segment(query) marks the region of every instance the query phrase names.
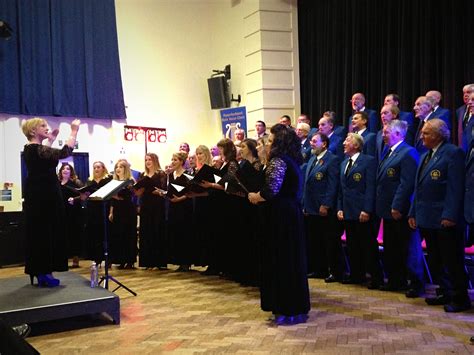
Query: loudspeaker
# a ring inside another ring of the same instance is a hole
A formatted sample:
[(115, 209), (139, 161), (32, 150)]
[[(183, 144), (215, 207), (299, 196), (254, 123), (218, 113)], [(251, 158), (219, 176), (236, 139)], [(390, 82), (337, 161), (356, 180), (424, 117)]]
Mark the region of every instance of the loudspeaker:
[(210, 98), (211, 108), (213, 109), (217, 109), (230, 107), (230, 98), (228, 92), (228, 88), (227, 81), (225, 76), (215, 76), (217, 77), (212, 77), (208, 79), (208, 85)]

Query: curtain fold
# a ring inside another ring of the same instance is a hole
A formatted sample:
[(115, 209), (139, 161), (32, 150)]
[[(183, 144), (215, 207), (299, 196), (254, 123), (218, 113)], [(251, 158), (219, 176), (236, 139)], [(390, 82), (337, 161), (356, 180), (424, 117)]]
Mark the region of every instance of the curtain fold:
[(17, 114), (101, 118), (126, 118), (121, 78), (114, 1), (110, 0), (95, 1), (91, 0), (70, 1), (58, 0), (0, 0), (0, 19), (8, 22), (15, 32), (8, 41), (0, 40), (0, 112)]
[(474, 66), (472, 62), (474, 47), (469, 41), (469, 35), (472, 31), (472, 3), (466, 0), (435, 2), (424, 0), (383, 1), (377, 0), (298, 0), (298, 11), (301, 103), (302, 112), (310, 114), (315, 125), (325, 110), (332, 110), (337, 113), (339, 124), (345, 123), (351, 112), (350, 98), (354, 92), (363, 92), (367, 98), (366, 106), (379, 112), (387, 93), (398, 93), (401, 98), (401, 111), (411, 111), (416, 98), (431, 89), (440, 90), (443, 95), (442, 106), (450, 109), (453, 117), (455, 108), (462, 104), (462, 88), (465, 84), (474, 82)]

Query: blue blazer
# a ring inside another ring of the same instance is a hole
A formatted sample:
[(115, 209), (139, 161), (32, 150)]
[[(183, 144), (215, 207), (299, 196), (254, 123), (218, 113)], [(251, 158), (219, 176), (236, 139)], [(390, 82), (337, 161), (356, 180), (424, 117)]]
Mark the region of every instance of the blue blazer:
[(418, 164), (418, 155), (415, 149), (404, 142), (402, 142), (389, 157), (379, 164), (377, 171), (376, 184), (376, 213), (380, 218), (389, 219), (393, 219), (391, 213), (392, 209), (398, 210), (402, 215), (407, 216), (409, 210), (415, 183), (415, 177)]
[(307, 165), (305, 175), (303, 202), (304, 211), (312, 215), (319, 215), (319, 209), (321, 205), (327, 206), (334, 211), (336, 207), (339, 182), (339, 165), (340, 161), (337, 156), (329, 151), (328, 150), (314, 167), (312, 167), (313, 163), (316, 158), (315, 154), (312, 156)]
[(346, 127), (342, 126), (335, 126), (333, 130), (335, 135), (339, 136), (342, 140), (343, 141), (344, 141), (347, 135), (348, 131)]
[(337, 156), (340, 160), (341, 162), (344, 157), (343, 143), (343, 139), (334, 132), (329, 139), (329, 145), (328, 150)]
[(388, 148), (383, 141), (383, 131), (381, 130), (380, 129), (377, 133), (375, 143), (376, 151), (376, 155), (377, 163), (381, 161), (385, 155), (385, 154), (388, 150)]
[(399, 115), (400, 120), (406, 121), (408, 125), (407, 131), (404, 142), (405, 142), (410, 145), (413, 146), (415, 138), (417, 127), (414, 123), (414, 116), (412, 112), (405, 112), (401, 111)]
[(373, 157), (376, 157), (376, 134), (371, 132), (367, 129), (361, 134), (364, 140), (363, 150), (362, 153), (365, 154), (369, 155)]
[(349, 159), (347, 157), (340, 165), (340, 185), (338, 197), (338, 209), (343, 211), (345, 220), (359, 220), (360, 213), (363, 211), (370, 214), (374, 213), (375, 201), (376, 161), (374, 157), (362, 154), (360, 154), (350, 171), (347, 177), (343, 174)]
[[(465, 168), (466, 172), (465, 176), (466, 180), (465, 181), (464, 206), (464, 217), (467, 223), (474, 224), (474, 152), (470, 158), (468, 153), (466, 160), (466, 166)], [(474, 147), (474, 142), (471, 140), (471, 148)]]
[(306, 162), (311, 158), (311, 149), (310, 140), (309, 135), (301, 148), (301, 153), (303, 157), (303, 161)]
[(451, 114), (449, 110), (441, 107), (442, 106), (438, 106), (438, 108), (431, 114), (430, 119), (433, 118), (439, 118), (443, 120), (447, 125), (450, 130), (451, 130), (452, 125), (451, 122)]
[[(380, 120), (376, 111), (369, 109), (365, 108), (365, 112), (366, 112), (369, 118), (367, 125), (368, 130), (371, 132), (375, 134), (380, 128)], [(353, 114), (348, 118), (348, 127), (352, 126), (351, 125)]]
[(473, 139), (474, 123), (474, 119), (472, 116), (465, 128), (462, 127), (462, 123), (466, 110), (466, 105), (463, 105), (456, 110), (457, 124), (458, 131), (460, 131), (457, 138), (460, 138), (460, 142), (458, 142), (458, 146), (460, 146), (466, 153)]
[(464, 193), (465, 163), (464, 154), (461, 149), (449, 143), (444, 143), (439, 148), (428, 163), (420, 175), (420, 169), (425, 157), (428, 153), (423, 154), (420, 158), (420, 165), (417, 170), (415, 183), (414, 198), (410, 208), (409, 216), (415, 218), (417, 226), (422, 228), (441, 229), (441, 219), (447, 219), (458, 223), (462, 221), (462, 210)]

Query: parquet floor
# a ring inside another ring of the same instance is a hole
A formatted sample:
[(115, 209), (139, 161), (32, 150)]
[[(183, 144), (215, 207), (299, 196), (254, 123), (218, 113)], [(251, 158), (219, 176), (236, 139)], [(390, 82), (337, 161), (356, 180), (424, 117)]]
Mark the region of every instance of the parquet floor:
[[(113, 276), (138, 293), (137, 298), (122, 289), (117, 291), (121, 299), (121, 325), (114, 325), (104, 322), (104, 318), (92, 319), (78, 319), (34, 325), (32, 335), (27, 340), (42, 354), (108, 353), (123, 354), (154, 354), (166, 352), (174, 352), (179, 354), (200, 353), (216, 354), (221, 353), (279, 353), (283, 354), (298, 353), (333, 354), (409, 353), (438, 354), (447, 353), (474, 354), (474, 345), (469, 345), (469, 337), (474, 334), (474, 312), (447, 314), (439, 307), (427, 306), (422, 299), (408, 300), (403, 294), (371, 291), (359, 286), (335, 284), (325, 284), (322, 280), (310, 279), (312, 309), (307, 323), (291, 326), (272, 326), (266, 319), (270, 316), (259, 309), (259, 294), (257, 288), (243, 287), (233, 282), (217, 277), (202, 276), (199, 272), (179, 273), (172, 271), (118, 270), (114, 268), (111, 272)], [(0, 269), (0, 278), (21, 275), (24, 270), (19, 267)], [(87, 277), (89, 272), (87, 266), (76, 270)]]

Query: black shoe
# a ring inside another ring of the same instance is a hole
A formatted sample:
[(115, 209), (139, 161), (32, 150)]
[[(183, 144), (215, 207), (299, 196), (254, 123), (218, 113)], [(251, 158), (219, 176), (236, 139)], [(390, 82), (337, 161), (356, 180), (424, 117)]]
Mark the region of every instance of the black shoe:
[(473, 344), (474, 344), (474, 337), (473, 335), (470, 339), (470, 343)]
[(342, 279), (342, 284), (361, 284), (363, 283), (362, 280), (350, 278), (348, 278), (343, 280)]
[(324, 282), (325, 280), (325, 283), (333, 283), (339, 281), (339, 279), (333, 275), (332, 274), (330, 275), (326, 278), (325, 278)]
[(425, 302), (429, 305), (445, 305), (449, 303), (449, 301), (450, 301), (448, 296), (442, 294), (435, 297), (429, 297), (425, 298)]
[(381, 285), (381, 282), (375, 281), (370, 281), (367, 286), (368, 289), (373, 290), (378, 289), (376, 290), (380, 289)]
[(13, 331), (18, 334), (21, 338), (25, 338), (29, 335), (31, 331), (31, 327), (27, 324), (23, 324), (16, 326), (12, 327)]
[(447, 312), (452, 313), (465, 311), (470, 309), (471, 308), (471, 304), (470, 300), (466, 300), (466, 301), (461, 303), (455, 302), (453, 301), (449, 303), (444, 305), (444, 309), (446, 313)]
[(409, 298), (417, 298), (421, 296), (424, 292), (424, 290), (415, 288), (410, 288), (405, 294), (406, 297)]

